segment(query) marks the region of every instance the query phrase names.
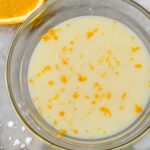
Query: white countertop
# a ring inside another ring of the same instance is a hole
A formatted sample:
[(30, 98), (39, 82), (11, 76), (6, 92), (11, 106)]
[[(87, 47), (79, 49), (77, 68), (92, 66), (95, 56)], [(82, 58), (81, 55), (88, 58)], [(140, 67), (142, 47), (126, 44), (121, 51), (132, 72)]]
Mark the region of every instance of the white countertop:
[[(6, 57), (8, 52), (8, 48), (10, 45), (12, 39), (18, 27), (19, 26), (0, 26), (0, 90), (0, 139), (0, 150), (22, 150), (20, 149), (27, 150), (50, 150), (50, 148), (40, 141), (33, 137), (31, 133), (24, 128), (21, 123), (16, 114), (12, 108), (12, 106), (9, 100), (9, 97), (6, 89), (4, 71), (5, 73), (5, 69)], [(130, 149), (134, 150), (150, 150), (150, 134), (148, 134)], [(150, 11), (150, 0), (134, 0), (136, 1), (142, 5)]]

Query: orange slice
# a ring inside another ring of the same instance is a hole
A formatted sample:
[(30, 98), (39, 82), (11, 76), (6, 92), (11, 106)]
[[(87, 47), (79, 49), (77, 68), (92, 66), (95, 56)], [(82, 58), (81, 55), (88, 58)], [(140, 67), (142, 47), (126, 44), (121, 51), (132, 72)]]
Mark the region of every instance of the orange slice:
[(0, 0), (0, 24), (14, 24), (21, 23), (35, 10), (44, 3), (44, 0)]

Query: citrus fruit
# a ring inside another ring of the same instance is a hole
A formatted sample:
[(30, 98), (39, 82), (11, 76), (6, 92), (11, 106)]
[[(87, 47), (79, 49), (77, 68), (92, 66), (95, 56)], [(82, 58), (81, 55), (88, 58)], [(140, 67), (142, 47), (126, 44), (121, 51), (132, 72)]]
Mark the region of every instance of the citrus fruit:
[(36, 9), (43, 4), (44, 0), (0, 0), (0, 24), (14, 24), (21, 23)]

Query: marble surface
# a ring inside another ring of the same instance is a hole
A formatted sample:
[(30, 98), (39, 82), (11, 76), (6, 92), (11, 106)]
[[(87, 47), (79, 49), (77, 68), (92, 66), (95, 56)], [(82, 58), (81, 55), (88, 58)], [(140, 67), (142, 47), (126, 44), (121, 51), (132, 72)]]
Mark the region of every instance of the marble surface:
[[(25, 129), (14, 111), (11, 104), (7, 90), (5, 82), (5, 77), (4, 73), (5, 71), (6, 59), (8, 52), (8, 48), (9, 48), (14, 35), (18, 27), (18, 25), (16, 26), (0, 26), (0, 150), (48, 150), (52, 149), (37, 139), (33, 137), (31, 133)], [(137, 143), (130, 149), (139, 150), (150, 150), (150, 134), (146, 136)], [(135, 0), (145, 7), (150, 11), (150, 0)]]

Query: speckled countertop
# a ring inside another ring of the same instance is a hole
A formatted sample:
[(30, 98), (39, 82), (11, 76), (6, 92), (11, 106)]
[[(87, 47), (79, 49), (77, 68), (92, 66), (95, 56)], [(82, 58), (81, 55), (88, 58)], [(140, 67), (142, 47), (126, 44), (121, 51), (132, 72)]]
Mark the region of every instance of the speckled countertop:
[[(8, 53), (8, 49), (15, 33), (18, 28), (18, 26), (0, 26), (0, 150), (48, 150), (52, 149), (50, 148), (46, 145), (37, 139), (33, 137), (31, 133), (25, 129), (16, 114), (12, 107), (12, 105), (10, 101), (5, 82), (5, 76), (4, 74), (5, 70), (6, 58)], [(130, 149), (137, 150), (150, 150), (150, 134), (146, 136), (137, 143)], [(150, 11), (150, 0), (135, 0), (145, 7)]]

